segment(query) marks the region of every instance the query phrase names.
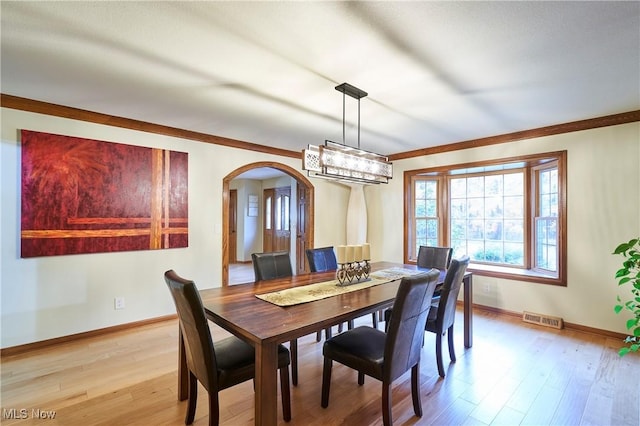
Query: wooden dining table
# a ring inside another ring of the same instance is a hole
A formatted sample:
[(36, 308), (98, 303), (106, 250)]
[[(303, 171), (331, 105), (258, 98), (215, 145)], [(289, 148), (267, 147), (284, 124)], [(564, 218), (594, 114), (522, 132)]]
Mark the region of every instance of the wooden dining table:
[[(256, 295), (335, 279), (335, 272), (305, 274), (279, 279), (201, 290), (200, 294), (207, 318), (224, 329), (253, 345), (255, 349), (255, 425), (275, 425), (277, 421), (277, 346), (281, 343), (290, 341), (340, 323), (392, 306), (401, 279), (383, 284), (293, 306), (281, 307), (260, 299)], [(464, 321), (464, 347), (472, 347), (472, 273), (466, 272), (463, 282)], [(183, 400), (188, 397), (187, 369), (183, 342), (180, 334), (178, 399)], [(386, 262), (371, 263), (372, 272), (388, 268), (419, 269), (415, 266)], [(440, 276), (440, 283), (444, 278), (444, 270)]]

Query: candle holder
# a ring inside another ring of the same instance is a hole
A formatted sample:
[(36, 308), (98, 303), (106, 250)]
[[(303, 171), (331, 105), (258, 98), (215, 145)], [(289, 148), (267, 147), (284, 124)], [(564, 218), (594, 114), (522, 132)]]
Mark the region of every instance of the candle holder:
[(370, 265), (368, 260), (354, 262), (340, 263), (336, 272), (336, 278), (338, 281), (337, 286), (345, 286), (358, 283), (369, 281)]

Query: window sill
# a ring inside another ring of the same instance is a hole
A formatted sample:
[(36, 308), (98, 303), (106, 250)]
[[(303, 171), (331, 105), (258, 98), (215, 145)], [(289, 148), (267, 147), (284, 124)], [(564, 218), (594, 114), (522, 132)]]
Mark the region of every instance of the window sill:
[(513, 280), (560, 286), (566, 286), (566, 281), (559, 277), (557, 277), (531, 270), (523, 269), (517, 269), (493, 265), (477, 264), (469, 264), (468, 270), (479, 276), (486, 276)]

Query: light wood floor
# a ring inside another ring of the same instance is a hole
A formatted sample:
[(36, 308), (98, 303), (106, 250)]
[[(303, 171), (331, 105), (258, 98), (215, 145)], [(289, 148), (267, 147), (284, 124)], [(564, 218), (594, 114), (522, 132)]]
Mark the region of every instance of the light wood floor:
[(246, 263), (235, 263), (229, 265), (229, 284), (238, 284), (242, 283), (253, 282), (255, 278), (254, 274), (253, 265), (251, 262)]
[[(620, 343), (607, 338), (570, 330), (560, 331), (523, 323), (514, 318), (476, 310), (473, 348), (465, 350), (462, 345), (461, 320), (456, 325), (457, 363), (448, 365), (446, 380), (439, 379), (433, 354), (435, 336), (427, 332), (421, 367), (421, 393), (424, 415), (420, 420), (414, 416), (411, 402), (409, 373), (399, 379), (393, 388), (393, 414), (396, 425), (640, 425), (640, 357), (635, 355), (619, 358), (615, 349)], [(183, 425), (186, 402), (177, 402), (177, 322), (173, 320), (87, 339), (2, 359), (1, 385), (2, 425)], [(312, 334), (299, 340), (300, 385), (292, 390), (292, 425), (380, 425), (380, 383), (370, 378), (359, 388), (355, 372), (334, 363), (329, 408), (320, 408), (322, 346)], [(253, 423), (253, 386), (248, 382), (220, 393), (222, 425), (249, 425)], [(201, 387), (195, 425), (205, 425), (209, 422), (206, 395)], [(55, 410), (55, 420), (32, 419), (32, 409)], [(12, 410), (26, 409), (26, 420), (8, 419)], [(227, 333), (212, 325), (213, 338), (223, 337)], [(369, 325), (368, 316), (356, 322)]]

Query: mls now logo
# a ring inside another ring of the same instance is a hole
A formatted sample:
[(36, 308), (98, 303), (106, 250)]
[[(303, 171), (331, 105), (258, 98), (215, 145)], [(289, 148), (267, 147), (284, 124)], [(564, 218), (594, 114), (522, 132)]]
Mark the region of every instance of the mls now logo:
[(2, 409), (2, 418), (6, 420), (13, 419), (25, 419), (29, 418), (42, 419), (54, 419), (56, 416), (56, 411), (52, 410), (47, 410), (33, 409), (30, 411), (24, 408), (20, 409), (14, 408), (7, 409)]
[(29, 415), (28, 410), (26, 409), (20, 409), (13, 408), (9, 409), (3, 409), (3, 419), (27, 419)]
[(31, 413), (31, 417), (37, 419), (54, 419), (56, 415), (56, 411), (52, 410), (48, 410), (32, 409)]

